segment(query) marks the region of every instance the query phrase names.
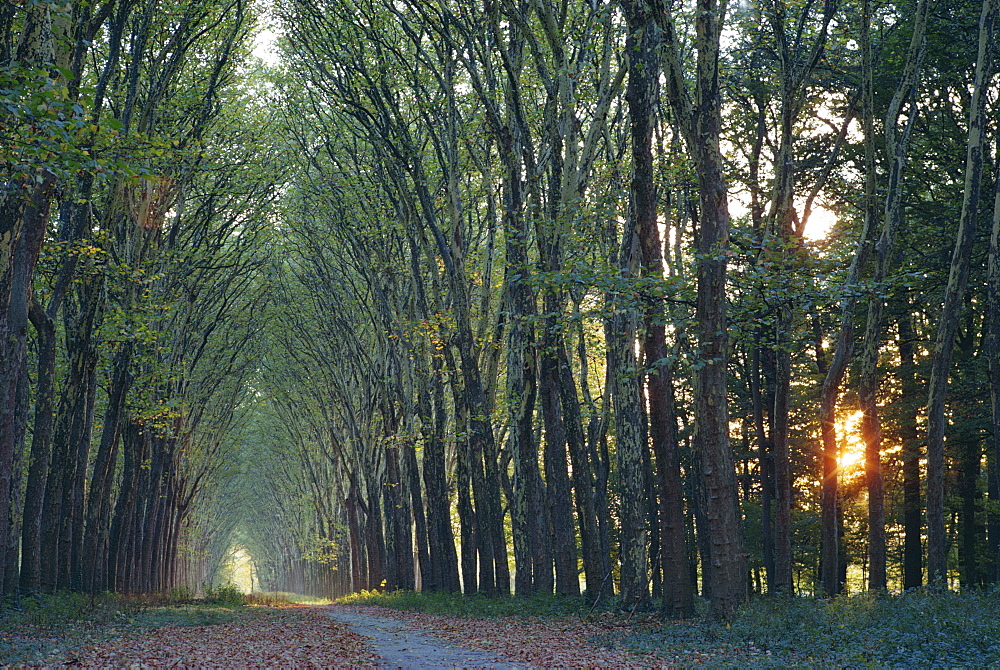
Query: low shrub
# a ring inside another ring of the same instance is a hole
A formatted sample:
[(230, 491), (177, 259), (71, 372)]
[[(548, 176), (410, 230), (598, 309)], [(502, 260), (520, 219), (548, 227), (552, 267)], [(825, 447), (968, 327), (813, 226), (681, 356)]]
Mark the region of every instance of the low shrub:
[(251, 606), (265, 606), (272, 607), (289, 605), (292, 601), (289, 594), (280, 592), (254, 592), (243, 596), (243, 604)]
[(244, 605), (244, 593), (234, 584), (228, 583), (215, 587), (209, 585), (203, 586), (204, 601), (207, 603), (235, 607)]
[(494, 617), (515, 615), (532, 616), (562, 616), (587, 614), (589, 608), (583, 598), (551, 595), (490, 597), (479, 594), (465, 595), (454, 593), (440, 593), (405, 591), (400, 590), (390, 592), (364, 591), (337, 599), (336, 603), (362, 605), (376, 605), (396, 610), (415, 611), (462, 617)]

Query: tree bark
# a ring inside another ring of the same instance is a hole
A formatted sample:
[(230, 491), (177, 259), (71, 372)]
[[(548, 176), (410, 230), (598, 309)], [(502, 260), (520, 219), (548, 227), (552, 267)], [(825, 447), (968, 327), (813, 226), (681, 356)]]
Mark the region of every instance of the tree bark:
[(920, 483), (920, 442), (918, 432), (918, 408), (915, 400), (922, 391), (914, 373), (916, 362), (916, 335), (913, 329), (911, 309), (907, 299), (902, 306), (902, 310), (897, 322), (898, 334), (898, 349), (900, 360), (898, 372), (903, 407), (901, 412), (899, 433), (902, 441), (901, 457), (903, 474), (903, 516), (904, 536), (903, 559), (903, 589), (918, 588), (922, 583), (922, 513)]
[[(991, 510), (988, 516), (988, 559), (991, 570), (987, 580), (994, 583), (1000, 582), (1000, 171), (995, 180), (994, 205), (987, 266), (987, 304), (986, 351), (990, 384), (991, 428), (987, 457), (988, 477), (988, 495)], [(1000, 157), (1000, 142), (996, 153)]]
[(979, 45), (969, 124), (963, 203), (932, 358), (932, 366), (928, 388), (927, 421), (927, 459), (928, 584), (947, 588), (947, 564), (944, 510), (944, 458), (945, 404), (955, 339), (970, 268), (972, 247), (977, 225), (986, 131), (988, 90), (993, 73), (992, 54), (996, 37), (996, 22), (1000, 0), (984, 0), (979, 25)]
[(742, 523), (729, 429), (727, 389), (728, 338), (726, 312), (726, 282), (730, 216), (720, 143), (721, 125), (721, 98), (719, 88), (720, 37), (726, 13), (726, 0), (698, 0), (696, 8), (697, 59), (694, 101), (688, 94), (672, 12), (660, 2), (654, 3), (654, 13), (663, 30), (666, 50), (665, 67), (669, 97), (679, 121), (698, 176), (700, 204), (700, 225), (696, 238), (697, 295), (695, 312), (697, 355), (694, 384), (695, 419), (706, 505), (705, 513), (711, 550), (710, 573), (712, 615), (719, 619), (730, 619), (748, 596), (746, 561), (743, 545)]
[[(885, 136), (886, 154), (890, 161), (882, 231), (875, 247), (876, 265), (872, 281), (878, 293), (870, 298), (862, 351), (859, 360), (858, 387), (859, 404), (863, 414), (861, 430), (865, 446), (865, 469), (868, 492), (868, 534), (869, 590), (886, 589), (886, 548), (884, 510), (884, 487), (881, 459), (881, 432), (877, 403), (878, 378), (877, 365), (884, 328), (885, 297), (881, 294), (891, 268), (896, 237), (902, 223), (903, 176), (905, 169), (910, 136), (917, 116), (916, 93), (926, 41), (927, 0), (922, 0), (918, 6), (907, 59), (902, 77), (885, 116)], [(901, 138), (897, 129), (903, 103), (909, 100), (910, 110)]]

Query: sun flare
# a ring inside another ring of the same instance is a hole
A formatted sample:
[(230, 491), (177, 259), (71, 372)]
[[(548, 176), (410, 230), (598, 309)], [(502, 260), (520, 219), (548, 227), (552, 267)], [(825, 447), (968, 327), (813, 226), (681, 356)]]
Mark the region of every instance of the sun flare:
[(838, 457), (838, 467), (842, 473), (853, 470), (864, 462), (865, 448), (861, 433), (861, 421), (864, 414), (860, 409), (841, 416), (837, 422), (838, 441), (841, 446), (840, 453)]

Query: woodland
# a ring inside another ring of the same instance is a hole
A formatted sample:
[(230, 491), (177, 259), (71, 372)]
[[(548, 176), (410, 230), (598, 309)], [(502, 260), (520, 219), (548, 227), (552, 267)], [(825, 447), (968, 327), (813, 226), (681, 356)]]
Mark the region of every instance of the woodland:
[(1000, 86), (996, 78), (999, 0), (25, 0), (0, 4), (0, 593), (5, 607), (32, 593), (150, 593), (217, 585), (234, 553), (250, 560), (254, 588), (334, 597), (366, 590), (569, 596), (683, 618), (704, 601), (714, 619), (729, 619), (752, 594), (815, 596), (986, 587), (1000, 580)]

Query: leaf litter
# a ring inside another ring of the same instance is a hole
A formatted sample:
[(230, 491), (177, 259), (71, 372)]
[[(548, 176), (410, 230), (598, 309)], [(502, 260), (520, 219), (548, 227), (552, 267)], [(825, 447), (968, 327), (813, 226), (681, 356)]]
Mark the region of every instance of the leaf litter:
[(376, 657), (366, 639), (310, 607), (255, 608), (238, 616), (233, 621), (205, 626), (183, 627), (172, 625), (80, 648), (77, 656), (63, 662), (73, 666), (146, 668), (163, 667), (218, 667), (257, 666), (286, 667), (375, 666)]
[(294, 606), (256, 607), (238, 613), (232, 620), (193, 627), (173, 624), (86, 645), (48, 656), (47, 663), (80, 667), (118, 668), (205, 667), (377, 667), (380, 660), (368, 639), (326, 615), (334, 608), (405, 622), (427, 636), (441, 640), (443, 647), (482, 650), (517, 666), (541, 668), (580, 667), (643, 668), (663, 666), (664, 660), (653, 655), (635, 653), (613, 646), (619, 634), (648, 624), (619, 615), (549, 618), (514, 616), (470, 618), (400, 611), (373, 606)]

